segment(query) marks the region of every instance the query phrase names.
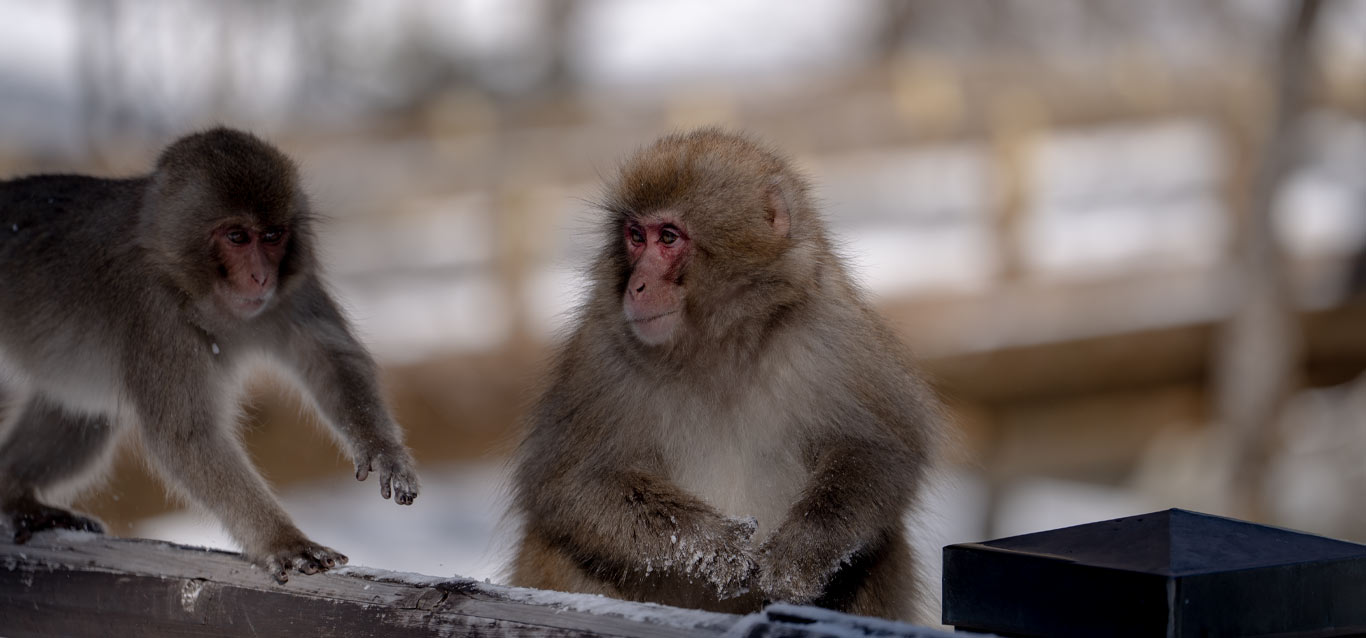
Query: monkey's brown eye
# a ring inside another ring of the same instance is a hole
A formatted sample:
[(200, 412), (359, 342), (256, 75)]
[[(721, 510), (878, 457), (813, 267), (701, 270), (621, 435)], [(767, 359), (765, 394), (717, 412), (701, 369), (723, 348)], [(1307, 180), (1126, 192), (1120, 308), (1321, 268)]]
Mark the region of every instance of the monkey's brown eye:
[(268, 244), (275, 244), (281, 241), (284, 234), (282, 230), (276, 229), (266, 230), (262, 235), (262, 241)]
[(226, 237), (228, 241), (235, 245), (243, 245), (249, 243), (250, 239), (250, 236), (246, 231), (239, 229), (227, 231)]
[(666, 228), (661, 231), (660, 236), (660, 242), (666, 245), (672, 245), (679, 237), (675, 231)]
[(641, 229), (635, 227), (631, 227), (628, 229), (629, 237), (633, 243), (643, 243), (645, 240), (645, 236)]

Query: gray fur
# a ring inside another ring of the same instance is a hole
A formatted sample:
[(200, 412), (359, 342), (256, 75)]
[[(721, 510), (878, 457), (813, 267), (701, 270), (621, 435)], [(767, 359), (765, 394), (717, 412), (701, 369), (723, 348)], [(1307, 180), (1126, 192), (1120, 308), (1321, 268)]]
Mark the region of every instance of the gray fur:
[[(248, 459), (233, 429), (239, 388), (252, 363), (268, 360), (294, 377), (356, 464), (358, 478), (377, 470), (383, 496), (408, 505), (419, 491), (413, 460), (380, 393), (375, 365), (318, 276), (313, 249), (313, 218), (292, 162), (272, 146), (247, 133), (219, 128), (181, 138), (163, 153), (152, 175), (126, 179), (104, 179), (75, 175), (46, 175), (0, 182), (0, 354), (0, 366), (10, 371), (19, 400), (0, 433), (0, 501), (20, 540), (45, 527), (99, 528), (98, 523), (42, 502), (58, 487), (94, 482), (103, 458), (124, 429), (135, 429), (152, 464), (177, 492), (214, 513), (249, 557), (283, 583), (291, 569), (309, 574), (346, 561), (344, 555), (310, 541), (294, 526)], [(228, 218), (290, 230), (285, 257), (279, 262), (273, 298), (257, 315), (244, 319), (216, 308), (211, 289), (225, 274), (210, 240), (210, 231)]]

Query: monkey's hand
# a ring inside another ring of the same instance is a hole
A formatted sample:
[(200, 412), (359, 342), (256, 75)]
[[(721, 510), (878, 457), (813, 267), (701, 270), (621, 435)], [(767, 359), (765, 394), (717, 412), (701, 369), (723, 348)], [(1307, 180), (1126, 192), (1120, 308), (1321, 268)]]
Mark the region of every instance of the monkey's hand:
[(745, 595), (751, 590), (758, 567), (753, 539), (758, 524), (754, 518), (723, 518), (716, 529), (703, 532), (695, 539), (683, 538), (678, 543), (678, 551), (681, 555), (683, 572), (688, 575), (700, 576), (715, 589), (719, 600), (725, 600)]
[(766, 600), (773, 602), (785, 602), (797, 604), (809, 604), (821, 596), (830, 580), (840, 567), (848, 562), (849, 556), (835, 554), (823, 535), (809, 531), (798, 525), (785, 524), (760, 546), (758, 554), (759, 567), (758, 586)]
[(289, 580), (289, 574), (291, 570), (304, 574), (315, 574), (347, 563), (347, 556), (327, 547), (314, 542), (296, 532), (290, 540), (278, 543), (263, 557), (254, 561), (269, 573), (277, 583), (284, 584)]
[(419, 482), (414, 468), (415, 463), (408, 451), (400, 443), (363, 451), (356, 465), (356, 480), (365, 481), (371, 471), (378, 471), (382, 498), (389, 499), (392, 495), (396, 503), (403, 505), (411, 505), (419, 492)]

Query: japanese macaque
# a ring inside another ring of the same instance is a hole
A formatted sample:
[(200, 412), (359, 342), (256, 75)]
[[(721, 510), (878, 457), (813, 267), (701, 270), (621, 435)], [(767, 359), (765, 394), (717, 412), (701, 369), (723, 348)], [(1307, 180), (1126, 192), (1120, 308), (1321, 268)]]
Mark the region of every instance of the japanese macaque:
[(237, 394), (251, 362), (270, 360), (298, 382), (355, 463), (357, 480), (376, 471), (382, 496), (409, 505), (419, 491), (414, 462), (381, 395), (375, 365), (320, 279), (314, 250), (313, 215), (292, 161), (275, 148), (248, 133), (219, 128), (181, 138), (164, 150), (150, 176), (109, 180), (79, 175), (45, 175), (0, 182), (0, 364), (18, 397), (0, 425), (0, 507), (18, 543), (50, 527), (102, 531), (98, 520), (61, 508), (64, 498), (102, 474), (114, 443), (124, 430), (135, 430), (152, 465), (176, 492), (214, 513), (252, 561), (283, 583), (291, 571), (314, 573), (347, 562), (345, 555), (309, 540), (292, 522), (248, 460), (236, 433)]
[(940, 408), (892, 333), (871, 310), (835, 252), (805, 182), (780, 155), (745, 137), (711, 128), (664, 138), (628, 160), (604, 198), (606, 244), (591, 268), (592, 289), (533, 412), (515, 463), (514, 499), (524, 530), (509, 576), (518, 585), (741, 613), (778, 601), (811, 604), (859, 614), (904, 618), (916, 604), (912, 562), (902, 520), (916, 500), (939, 437)]

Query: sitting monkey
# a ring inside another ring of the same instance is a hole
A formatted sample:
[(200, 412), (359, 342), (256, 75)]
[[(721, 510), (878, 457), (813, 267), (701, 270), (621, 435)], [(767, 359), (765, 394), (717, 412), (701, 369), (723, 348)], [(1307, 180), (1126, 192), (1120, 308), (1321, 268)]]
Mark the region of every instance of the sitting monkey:
[(591, 268), (592, 288), (531, 417), (515, 463), (515, 506), (525, 526), (510, 577), (513, 584), (740, 613), (757, 610), (767, 601), (807, 603), (855, 613), (903, 619), (915, 602), (912, 556), (902, 522), (922, 486), (940, 431), (941, 409), (890, 330), (872, 311), (835, 252), (806, 183), (783, 157), (746, 137), (709, 128), (661, 139), (626, 162), (602, 201), (604, 246)]

